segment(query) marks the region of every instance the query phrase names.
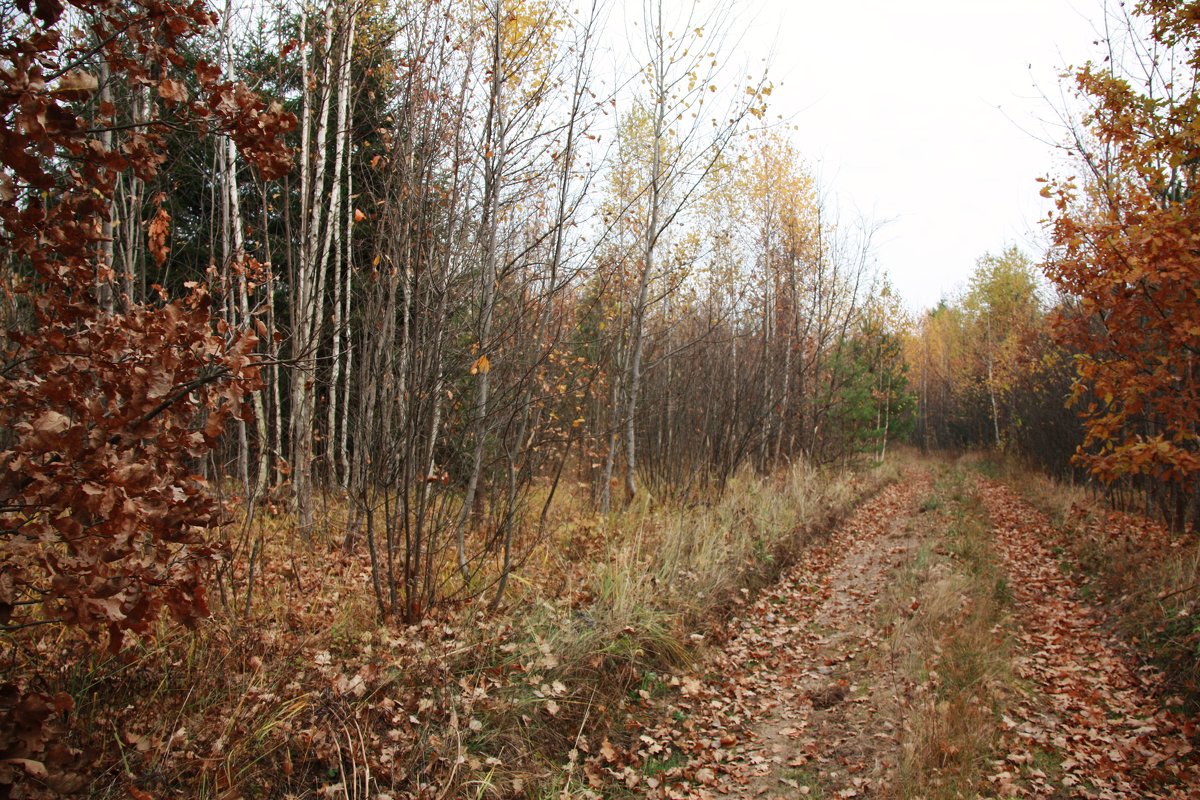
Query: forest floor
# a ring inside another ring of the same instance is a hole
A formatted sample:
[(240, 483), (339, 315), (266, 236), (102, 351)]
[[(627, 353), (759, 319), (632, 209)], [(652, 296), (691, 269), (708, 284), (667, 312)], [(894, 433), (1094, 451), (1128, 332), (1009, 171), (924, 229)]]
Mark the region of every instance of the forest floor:
[[(524, 566), (508, 609), (491, 613), (484, 599), (445, 607), (412, 627), (378, 618), (364, 554), (288, 538), (286, 517), (271, 517), (252, 616), (238, 593), (193, 631), (162, 622), (160, 635), (114, 657), (54, 632), (30, 632), (25, 666), (74, 699), (73, 742), (90, 757), (75, 780), (95, 798), (313, 798), (441, 800), (454, 797), (589, 800), (628, 798), (1200, 798), (1200, 622), (1200, 536), (1169, 533), (1145, 518), (1112, 513), (1081, 491), (973, 455), (956, 459), (903, 453), (879, 469), (853, 472), (797, 468), (777, 476), (740, 475), (712, 503), (643, 505), (600, 517), (567, 504), (553, 524), (554, 538)], [(344, 539), (334, 524), (328, 541)]]
[(584, 765), (590, 784), (605, 795), (677, 798), (1012, 797), (1200, 798), (1200, 761), (1193, 750), (1197, 732), (1180, 699), (1164, 695), (1158, 670), (1138, 661), (1101, 604), (1088, 601), (1084, 573), (1056, 539), (1061, 533), (1018, 493), (961, 462), (920, 462), (865, 504), (726, 625), (727, 637), (656, 697), (646, 695), (645, 711), (624, 749), (607, 741)]

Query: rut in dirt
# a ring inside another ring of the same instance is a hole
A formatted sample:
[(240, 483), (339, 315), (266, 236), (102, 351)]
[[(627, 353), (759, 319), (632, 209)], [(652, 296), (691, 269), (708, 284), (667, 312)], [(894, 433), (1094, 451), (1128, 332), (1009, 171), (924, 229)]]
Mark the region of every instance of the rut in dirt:
[(806, 795), (814, 788), (803, 783), (805, 774), (819, 775), (823, 792), (835, 788), (839, 796), (870, 796), (894, 765), (899, 735), (890, 710), (896, 698), (880, 696), (861, 675), (884, 635), (872, 613), (888, 573), (904, 561), (915, 542), (900, 523), (916, 512), (919, 499), (928, 491), (929, 478), (926, 472), (912, 469), (901, 482), (887, 487), (861, 506), (822, 543), (807, 550), (797, 563), (728, 623), (729, 639), (677, 683), (679, 691), (662, 722), (643, 729), (632, 752), (618, 753), (608, 747), (596, 768), (637, 795), (654, 798), (738, 798)]
[[(1005, 796), (1111, 798), (1200, 798), (1200, 767), (1192, 744), (1197, 732), (1195, 722), (1162, 707), (1162, 699), (1157, 697), (1158, 673), (1150, 666), (1135, 667), (1134, 654), (1106, 628), (1103, 614), (1080, 598), (1076, 581), (1065, 573), (1051, 544), (1056, 536), (1049, 521), (1005, 486), (981, 479), (979, 493), (993, 524), (996, 545), (1005, 563), (1018, 612), (1016, 633), (1022, 646), (1013, 669), (1034, 689), (1008, 709), (1004, 719), (1005, 767), (992, 777), (998, 793)], [(1057, 776), (1032, 766), (1040, 754), (1051, 755)]]

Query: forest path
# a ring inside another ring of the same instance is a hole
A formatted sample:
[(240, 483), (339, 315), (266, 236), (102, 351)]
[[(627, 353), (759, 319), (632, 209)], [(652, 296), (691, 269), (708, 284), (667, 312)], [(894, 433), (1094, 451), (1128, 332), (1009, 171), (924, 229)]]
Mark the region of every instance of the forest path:
[[(899, 743), (898, 695), (908, 690), (891, 679), (880, 681), (881, 668), (890, 660), (886, 645), (890, 631), (876, 611), (893, 574), (910, 559), (919, 542), (920, 502), (931, 486), (928, 470), (916, 467), (861, 506), (824, 541), (806, 551), (799, 561), (729, 622), (730, 638), (680, 682), (680, 691), (667, 710), (668, 719), (641, 734), (643, 765), (640, 773), (625, 770), (626, 786), (653, 797), (722, 797), (869, 796), (896, 765)], [(680, 753), (688, 754), (686, 766), (681, 763)]]
[(1012, 491), (950, 463), (923, 462), (871, 499), (730, 621), (728, 639), (675, 684), (659, 723), (643, 727), (627, 767), (609, 772), (637, 796), (668, 798), (1032, 797), (1045, 798), (1200, 797), (1200, 769), (1188, 738), (1196, 735), (1193, 723), (1161, 707), (1152, 670), (1135, 668), (1127, 648), (1104, 630), (1102, 614), (1081, 599), (1047, 521)]

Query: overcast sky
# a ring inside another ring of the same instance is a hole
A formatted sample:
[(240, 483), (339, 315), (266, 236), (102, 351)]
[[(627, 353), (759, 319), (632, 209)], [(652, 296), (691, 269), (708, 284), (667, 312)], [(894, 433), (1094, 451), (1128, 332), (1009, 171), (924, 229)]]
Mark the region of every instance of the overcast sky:
[(1063, 162), (1041, 138), (1057, 136), (1047, 123), (1062, 104), (1060, 72), (1096, 56), (1103, 0), (820, 0), (741, 0), (756, 9), (744, 52), (766, 52), (775, 41), (772, 75), (779, 86), (772, 96), (773, 112), (790, 118), (797, 128), (792, 136), (846, 216), (859, 213), (886, 223), (875, 240), (878, 260), (913, 310), (926, 308), (965, 283), (978, 256), (1013, 243), (1038, 256), (1042, 241), (1039, 222), (1048, 210), (1035, 180)]

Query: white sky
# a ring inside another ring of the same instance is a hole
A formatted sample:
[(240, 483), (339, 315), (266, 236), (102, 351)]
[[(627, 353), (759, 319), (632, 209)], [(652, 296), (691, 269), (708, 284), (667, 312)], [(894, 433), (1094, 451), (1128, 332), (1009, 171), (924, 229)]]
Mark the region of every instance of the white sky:
[(1101, 54), (1095, 42), (1104, 10), (1099, 0), (742, 0), (757, 10), (742, 53), (766, 53), (775, 41), (772, 75), (778, 86), (772, 96), (772, 112), (790, 119), (797, 127), (792, 136), (845, 218), (860, 214), (887, 223), (875, 238), (878, 262), (913, 310), (926, 308), (965, 284), (977, 257), (1015, 243), (1036, 258), (1042, 250), (1041, 220), (1049, 208), (1035, 179), (1052, 172), (1061, 159), (1043, 139), (1059, 137), (1047, 123), (1063, 105), (1060, 72)]

